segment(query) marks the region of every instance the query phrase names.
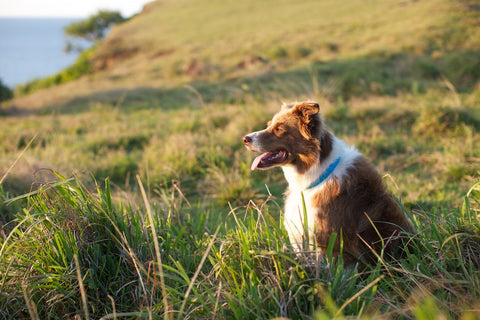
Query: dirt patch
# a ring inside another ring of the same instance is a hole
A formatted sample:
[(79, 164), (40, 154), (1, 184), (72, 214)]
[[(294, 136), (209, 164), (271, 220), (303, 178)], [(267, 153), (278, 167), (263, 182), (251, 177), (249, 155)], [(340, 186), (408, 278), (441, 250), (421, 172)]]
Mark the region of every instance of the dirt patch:
[(248, 57), (247, 57), (239, 63), (237, 64), (237, 68), (242, 69), (250, 69), (255, 68), (259, 66), (264, 65), (268, 63), (268, 60), (260, 56), (250, 56)]
[(107, 53), (96, 56), (92, 61), (94, 73), (96, 71), (105, 70), (111, 68), (115, 64), (116, 64), (120, 61), (126, 60), (136, 55), (140, 51), (139, 48), (131, 48), (127, 49), (114, 49)]

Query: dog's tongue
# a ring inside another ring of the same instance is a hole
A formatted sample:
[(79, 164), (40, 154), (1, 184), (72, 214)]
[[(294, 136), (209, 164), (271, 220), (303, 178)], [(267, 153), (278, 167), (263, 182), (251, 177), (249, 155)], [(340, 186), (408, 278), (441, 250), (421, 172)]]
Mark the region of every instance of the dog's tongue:
[(252, 171), (258, 168), (262, 169), (266, 169), (276, 165), (278, 165), (282, 163), (286, 160), (287, 156), (287, 155), (286, 151), (278, 150), (280, 151), (277, 151), (267, 152), (256, 157), (253, 162), (251, 168)]
[(254, 160), (251, 166), (251, 171), (254, 171), (256, 169), (263, 158), (268, 155), (268, 153), (264, 153), (264, 154), (257, 156)]

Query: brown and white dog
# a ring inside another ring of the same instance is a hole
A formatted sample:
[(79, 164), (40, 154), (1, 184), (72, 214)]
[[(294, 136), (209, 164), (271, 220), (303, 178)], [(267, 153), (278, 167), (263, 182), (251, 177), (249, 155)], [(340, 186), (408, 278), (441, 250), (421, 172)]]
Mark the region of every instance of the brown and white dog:
[[(319, 113), (319, 105), (314, 102), (302, 102), (293, 104), (283, 105), (281, 111), (275, 115), (264, 130), (251, 133), (245, 136), (242, 141), (250, 151), (263, 153), (252, 162), (251, 170), (264, 169), (281, 166), (288, 184), (286, 195), (284, 224), (288, 232), (291, 244), (298, 251), (311, 249), (314, 242), (319, 250), (324, 254), (333, 232), (338, 235), (334, 248), (334, 256), (340, 253), (340, 233), (343, 240), (343, 257), (346, 264), (357, 262), (373, 262), (377, 254), (384, 250), (385, 256), (392, 255), (401, 243), (401, 233), (411, 233), (414, 229), (393, 196), (386, 191), (379, 174), (363, 155), (327, 130)], [(305, 249), (304, 243), (311, 244)]]

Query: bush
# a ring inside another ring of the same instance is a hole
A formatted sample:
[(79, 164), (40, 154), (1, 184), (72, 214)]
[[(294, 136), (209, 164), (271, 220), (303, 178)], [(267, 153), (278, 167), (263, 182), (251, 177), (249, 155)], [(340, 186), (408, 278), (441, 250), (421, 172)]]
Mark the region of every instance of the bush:
[(467, 51), (463, 52), (458, 52), (448, 55), (443, 59), (442, 64), (446, 77), (453, 83), (457, 90), (464, 91), (468, 91), (475, 87), (480, 77), (480, 59), (478, 51)]
[(12, 90), (2, 83), (1, 78), (0, 81), (0, 102), (8, 100), (12, 98), (13, 98), (13, 94)]
[(288, 52), (287, 49), (282, 46), (275, 46), (277, 47), (273, 48), (271, 54), (272, 58), (285, 58), (288, 56)]
[(81, 54), (73, 65), (56, 74), (52, 76), (41, 79), (34, 80), (22, 85), (16, 87), (16, 92), (20, 95), (26, 95), (42, 89), (62, 84), (71, 81), (75, 80), (79, 78), (84, 75), (92, 73), (92, 67), (91, 58), (93, 54), (93, 47), (92, 49), (85, 51)]

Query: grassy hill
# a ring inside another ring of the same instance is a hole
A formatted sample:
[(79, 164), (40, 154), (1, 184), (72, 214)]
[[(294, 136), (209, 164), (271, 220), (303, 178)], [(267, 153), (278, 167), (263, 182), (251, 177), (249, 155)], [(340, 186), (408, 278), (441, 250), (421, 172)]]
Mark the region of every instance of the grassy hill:
[[(476, 1), (461, 0), (399, 1), (305, 1), (161, 0), (147, 5), (141, 14), (116, 27), (89, 55), (89, 73), (77, 80), (18, 97), (1, 105), (0, 165), (0, 316), (4, 318), (54, 318), (58, 317), (105, 318), (270, 318), (280, 316), (310, 319), (355, 316), (362, 318), (480, 318), (478, 307), (480, 300), (480, 239), (478, 171), (480, 167), (480, 9)], [(280, 170), (249, 172), (252, 156), (242, 145), (243, 134), (262, 128), (283, 101), (319, 100), (327, 124), (338, 136), (356, 145), (381, 171), (390, 190), (400, 198), (418, 230), (414, 247), (406, 259), (387, 265), (381, 262), (367, 271), (346, 270), (338, 263), (316, 265), (293, 254), (284, 244), (288, 241), (282, 226), (282, 195), (285, 183)]]

